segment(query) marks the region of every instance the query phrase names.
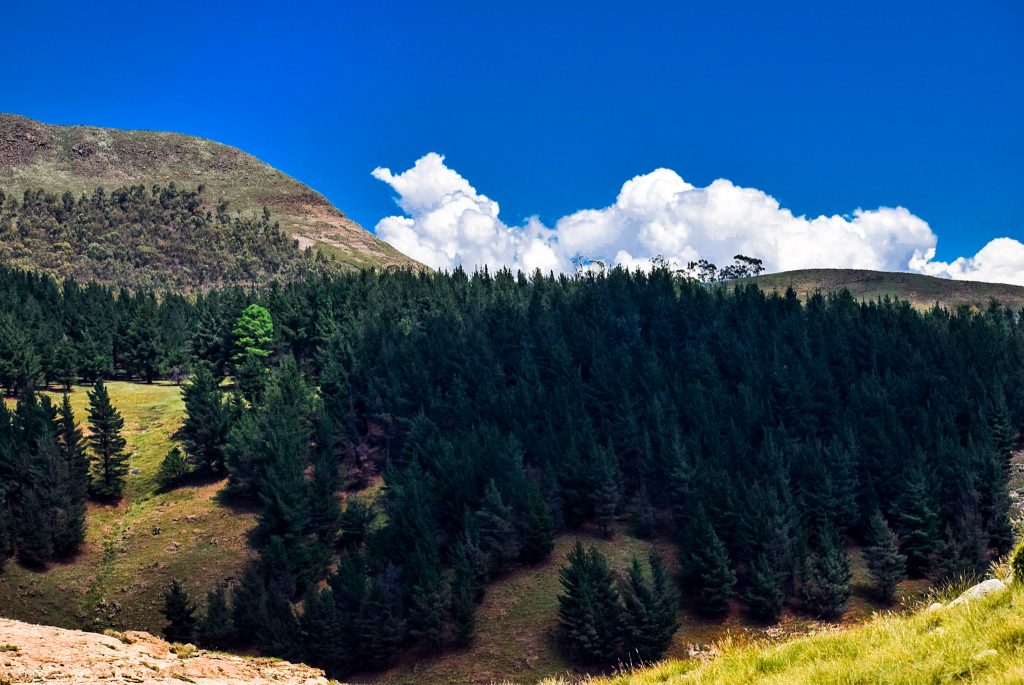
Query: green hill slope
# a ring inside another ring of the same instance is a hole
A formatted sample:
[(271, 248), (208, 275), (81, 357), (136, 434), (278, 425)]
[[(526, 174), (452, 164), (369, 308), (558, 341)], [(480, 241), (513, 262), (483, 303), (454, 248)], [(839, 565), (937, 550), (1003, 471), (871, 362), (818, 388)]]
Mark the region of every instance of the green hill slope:
[[(669, 685), (731, 685), (742, 683), (749, 685), (847, 685), (855, 683), (884, 683), (888, 685), (919, 685), (945, 683), (1007, 684), (1024, 682), (1024, 586), (1017, 582), (1001, 593), (967, 603), (935, 610), (923, 609), (907, 615), (881, 614), (864, 625), (844, 630), (828, 631), (779, 643), (756, 642), (746, 645), (727, 640), (721, 643), (716, 655), (705, 662), (697, 659), (673, 661), (610, 678), (588, 681), (594, 685), (646, 685), (660, 682)], [(565, 683), (560, 681), (547, 681), (547, 685)]]
[(937, 304), (949, 308), (965, 305), (981, 308), (986, 307), (992, 298), (1012, 308), (1024, 307), (1024, 287), (1011, 285), (968, 281), (957, 281), (910, 273), (846, 269), (808, 269), (760, 275), (752, 280), (765, 290), (783, 292), (791, 286), (801, 298), (816, 291), (827, 292), (848, 289), (855, 298), (871, 300), (886, 297), (909, 300), (916, 307), (926, 308)]
[(0, 114), (0, 190), (18, 197), (27, 189), (43, 189), (59, 194), (69, 191), (77, 196), (103, 186), (107, 190), (130, 185), (174, 184), (191, 189), (204, 184), (207, 198), (228, 200), (232, 209), (252, 214), (267, 207), (285, 230), (298, 240), (301, 247), (317, 246), (349, 266), (418, 266), (414, 262), (352, 221), (317, 192), (241, 150), (209, 140), (175, 133), (120, 130), (94, 127), (46, 125), (18, 115)]

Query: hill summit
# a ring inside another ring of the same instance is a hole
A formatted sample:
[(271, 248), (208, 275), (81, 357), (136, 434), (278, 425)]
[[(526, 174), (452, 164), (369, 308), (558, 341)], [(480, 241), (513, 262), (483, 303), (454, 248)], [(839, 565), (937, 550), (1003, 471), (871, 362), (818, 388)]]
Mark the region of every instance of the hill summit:
[(98, 186), (108, 190), (137, 185), (168, 185), (173, 183), (180, 188), (204, 187), (204, 196), (214, 202), (227, 201), (233, 213), (260, 214), (266, 207), (285, 233), (296, 239), (301, 247), (316, 247), (346, 266), (415, 267), (419, 265), (358, 225), (316, 191), (241, 150), (211, 140), (175, 133), (90, 127), (48, 125), (17, 115), (0, 113), (0, 191), (19, 199), (26, 190), (43, 190), (60, 195), (68, 191), (75, 196), (93, 193)]

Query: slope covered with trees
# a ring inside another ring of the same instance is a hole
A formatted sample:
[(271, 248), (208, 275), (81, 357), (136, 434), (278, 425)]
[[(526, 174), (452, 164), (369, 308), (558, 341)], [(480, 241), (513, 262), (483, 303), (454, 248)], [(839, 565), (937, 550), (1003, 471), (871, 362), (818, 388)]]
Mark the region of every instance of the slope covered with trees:
[(250, 216), (231, 211), (226, 201), (213, 202), (202, 185), (188, 191), (172, 185), (135, 186), (112, 189), (109, 193), (100, 188), (76, 197), (68, 191), (59, 196), (39, 189), (8, 197), (0, 190), (0, 259), (4, 264), (34, 269), (58, 278), (185, 291), (220, 285), (263, 283), (272, 279), (290, 280), (337, 265), (320, 253), (303, 250), (272, 218), (266, 209)]
[(205, 139), (173, 133), (122, 130), (85, 126), (51, 126), (16, 115), (0, 113), (0, 191), (20, 199), (26, 191), (42, 190), (59, 197), (68, 191), (75, 198), (103, 189), (108, 195), (117, 188), (176, 184), (179, 188), (204, 186), (211, 205), (227, 202), (233, 211), (245, 216), (258, 216), (268, 207), (286, 236), (333, 257), (346, 267), (385, 267), (396, 266), (418, 268), (418, 264), (362, 228), (314, 190), (239, 149)]
[[(555, 531), (593, 525), (609, 534), (621, 523), (676, 541), (679, 597), (695, 611), (717, 617), (739, 606), (769, 621), (787, 604), (816, 617), (839, 616), (850, 593), (846, 542), (868, 544), (882, 595), (901, 572), (938, 577), (977, 572), (1010, 544), (1007, 484), (1010, 448), (1024, 413), (1024, 326), (1018, 313), (994, 306), (983, 312), (915, 309), (903, 302), (857, 303), (848, 293), (810, 297), (767, 295), (754, 286), (709, 287), (656, 268), (651, 274), (621, 272), (575, 278), (487, 274), (364, 273), (313, 279), (260, 291), (216, 290), (194, 301), (67, 286), (6, 272), (12, 330), (33, 331), (21, 321), (47, 322), (47, 334), (24, 340), (40, 376), (55, 374), (54, 358), (71, 357), (69, 376), (87, 374), (94, 346), (107, 374), (192, 373), (184, 391), (189, 417), (181, 441), (191, 470), (227, 475), (230, 496), (257, 512), (257, 559), (221, 600), (213, 601), (215, 622), (201, 606), (196, 619), (222, 644), (244, 644), (267, 653), (308, 659), (338, 673), (381, 668), (407, 646), (429, 653), (472, 640), (474, 608), (493, 579), (548, 556)], [(670, 631), (671, 621), (652, 612), (647, 595), (669, 596), (648, 560), (614, 586), (597, 559), (580, 560), (579, 582), (566, 583), (566, 620), (578, 634), (599, 635), (597, 659), (618, 659), (625, 650), (652, 654), (663, 640), (641, 643), (630, 626), (646, 621)], [(607, 611), (589, 612), (606, 626), (593, 632), (574, 586), (600, 589)], [(146, 334), (155, 352), (141, 364), (127, 338)], [(375, 498), (344, 496), (372, 484), (383, 485)], [(228, 392), (218, 383), (228, 375), (237, 381)]]

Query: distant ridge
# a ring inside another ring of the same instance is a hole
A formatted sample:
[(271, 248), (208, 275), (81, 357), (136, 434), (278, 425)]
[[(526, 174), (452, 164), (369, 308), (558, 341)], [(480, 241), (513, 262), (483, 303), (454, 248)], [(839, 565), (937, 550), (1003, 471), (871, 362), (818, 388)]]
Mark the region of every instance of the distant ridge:
[(761, 275), (751, 280), (767, 291), (783, 292), (790, 287), (802, 298), (817, 291), (826, 292), (848, 289), (856, 299), (873, 300), (886, 297), (903, 299), (920, 308), (929, 308), (936, 304), (951, 309), (964, 305), (979, 308), (987, 307), (992, 298), (1016, 310), (1024, 306), (1024, 287), (1014, 285), (944, 279), (919, 274), (848, 269), (805, 269)]
[(174, 184), (192, 189), (201, 184), (206, 187), (205, 196), (215, 202), (222, 198), (229, 201), (231, 211), (258, 212), (267, 206), (275, 220), (304, 247), (315, 246), (349, 267), (422, 267), (358, 225), (316, 191), (241, 150), (206, 139), (181, 134), (93, 127), (48, 125), (15, 114), (0, 114), (0, 190), (18, 197), (27, 189), (42, 188), (52, 192), (90, 193), (97, 187), (110, 189), (131, 185)]

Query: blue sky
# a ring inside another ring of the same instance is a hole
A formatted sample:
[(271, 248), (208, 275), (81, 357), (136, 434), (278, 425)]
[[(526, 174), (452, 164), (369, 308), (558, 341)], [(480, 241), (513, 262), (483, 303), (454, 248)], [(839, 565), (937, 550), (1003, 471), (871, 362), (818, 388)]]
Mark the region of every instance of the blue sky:
[(55, 3), (8, 0), (0, 4), (0, 109), (51, 122), (171, 130), (209, 137), (243, 148), (316, 188), (368, 229), (396, 211), (394, 190), (369, 175), (376, 166), (403, 171), (428, 152), (436, 152), (478, 191), (500, 202), (503, 225), (519, 226), (534, 214), (547, 226), (580, 209), (612, 205), (625, 180), (665, 166), (699, 189), (722, 177), (741, 187), (761, 189), (798, 215), (817, 216), (900, 205), (927, 222), (938, 237), (937, 258), (970, 257), (995, 237), (1024, 238), (1024, 4), (1008, 0), (971, 2), (609, 3), (273, 3)]

